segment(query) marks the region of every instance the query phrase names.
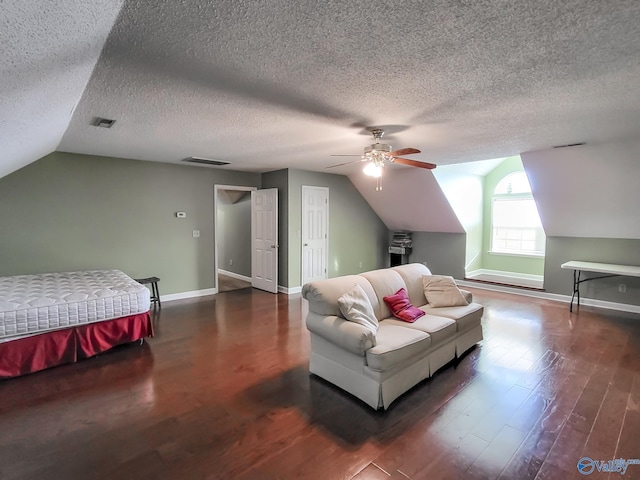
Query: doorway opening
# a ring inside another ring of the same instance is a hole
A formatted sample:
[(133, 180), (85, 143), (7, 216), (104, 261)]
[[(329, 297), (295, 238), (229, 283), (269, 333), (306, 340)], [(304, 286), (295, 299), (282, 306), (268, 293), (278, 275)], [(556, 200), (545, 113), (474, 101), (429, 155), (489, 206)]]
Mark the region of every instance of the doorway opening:
[(215, 248), (214, 263), (214, 283), (219, 293), (237, 290), (251, 287), (252, 274), (251, 251), (251, 237), (252, 233), (251, 216), (251, 191), (256, 190), (256, 187), (220, 185), (215, 185), (214, 192), (214, 244)]

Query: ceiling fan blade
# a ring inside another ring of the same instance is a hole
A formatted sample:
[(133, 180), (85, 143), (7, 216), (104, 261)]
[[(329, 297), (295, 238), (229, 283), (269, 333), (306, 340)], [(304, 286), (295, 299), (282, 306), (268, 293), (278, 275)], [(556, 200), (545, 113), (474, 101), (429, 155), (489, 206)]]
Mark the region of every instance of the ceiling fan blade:
[(395, 157), (392, 160), (393, 163), (395, 163), (412, 166), (421, 168), (432, 169), (436, 168), (436, 165), (432, 163), (424, 162), (410, 159)]
[(407, 155), (421, 153), (421, 151), (417, 149), (413, 148), (404, 148), (387, 153), (387, 155), (393, 157)]
[(337, 164), (326, 167), (325, 167), (326, 169), (348, 165), (350, 164), (365, 161), (361, 159), (357, 160), (356, 160), (348, 162)]

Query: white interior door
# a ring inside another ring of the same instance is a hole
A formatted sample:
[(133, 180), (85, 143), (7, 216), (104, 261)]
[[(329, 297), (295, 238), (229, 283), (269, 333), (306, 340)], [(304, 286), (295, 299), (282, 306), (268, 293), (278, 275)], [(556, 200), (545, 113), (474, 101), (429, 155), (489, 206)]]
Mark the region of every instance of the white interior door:
[(327, 278), (328, 256), (328, 203), (329, 189), (325, 187), (302, 186), (302, 263), (301, 267), (302, 273), (302, 285), (311, 281)]
[(255, 190), (251, 192), (252, 240), (252, 286), (276, 294), (278, 290), (278, 189), (271, 189)]

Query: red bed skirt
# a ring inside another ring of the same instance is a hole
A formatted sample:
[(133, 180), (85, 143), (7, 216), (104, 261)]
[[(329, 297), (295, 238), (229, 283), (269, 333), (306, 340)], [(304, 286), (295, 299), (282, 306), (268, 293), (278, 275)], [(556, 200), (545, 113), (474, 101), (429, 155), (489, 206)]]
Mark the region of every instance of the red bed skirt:
[(153, 337), (153, 327), (149, 312), (145, 313), (58, 330), (7, 342), (0, 343), (0, 378), (10, 378), (38, 371), (58, 365), (75, 362), (78, 360), (96, 355), (118, 345), (135, 341), (145, 337)]

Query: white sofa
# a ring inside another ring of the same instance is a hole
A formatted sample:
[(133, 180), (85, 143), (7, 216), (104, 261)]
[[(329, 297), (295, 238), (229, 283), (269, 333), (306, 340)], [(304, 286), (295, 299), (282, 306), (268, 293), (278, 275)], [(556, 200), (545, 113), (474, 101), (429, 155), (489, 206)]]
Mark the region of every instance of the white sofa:
[[(469, 304), (465, 306), (443, 307), (436, 308), (429, 305), (425, 296), (422, 277), (432, 273), (422, 264), (409, 264), (396, 267), (312, 282), (303, 285), (302, 294), (310, 305), (306, 323), (311, 340), (310, 372), (349, 392), (375, 409), (387, 409), (396, 398), (472, 347), (483, 338), (481, 322), (484, 306), (472, 302), (471, 293), (462, 291)], [(355, 283), (361, 286), (370, 301), (379, 324), (376, 335), (360, 324), (347, 320), (342, 316), (338, 301), (341, 296), (353, 288)], [(411, 303), (427, 313), (412, 324), (393, 317), (382, 297), (395, 294), (402, 286), (406, 289)]]

